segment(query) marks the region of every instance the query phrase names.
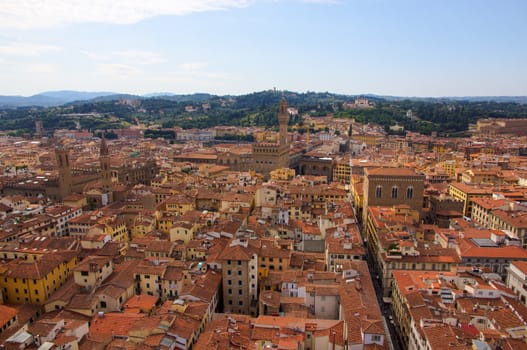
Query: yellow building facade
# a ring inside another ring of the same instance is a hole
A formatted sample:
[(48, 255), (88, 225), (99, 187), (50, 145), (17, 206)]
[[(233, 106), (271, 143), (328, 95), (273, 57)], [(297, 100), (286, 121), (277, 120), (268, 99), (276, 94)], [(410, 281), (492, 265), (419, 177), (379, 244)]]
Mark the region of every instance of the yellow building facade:
[(63, 285), (75, 266), (77, 261), (77, 253), (72, 251), (63, 252), (49, 253), (36, 260), (28, 261), (21, 259), (14, 260), (0, 266), (0, 288), (2, 288), (4, 302), (8, 303), (21, 304), (31, 303), (36, 304), (42, 304), (55, 292)]

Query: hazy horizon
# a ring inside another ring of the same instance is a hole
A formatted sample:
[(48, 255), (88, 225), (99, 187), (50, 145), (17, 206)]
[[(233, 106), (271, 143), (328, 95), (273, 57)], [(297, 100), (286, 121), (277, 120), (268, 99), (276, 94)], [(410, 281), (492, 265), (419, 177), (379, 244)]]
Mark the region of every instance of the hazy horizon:
[[(248, 91), (235, 94), (218, 94), (202, 91), (180, 93), (168, 91), (154, 91), (138, 94), (116, 91), (110, 91), (94, 90), (90, 91), (78, 90), (55, 90), (41, 91), (35, 94), (29, 95), (4, 95), (0, 94), (0, 96), (29, 97), (45, 94), (60, 93), (62, 92), (67, 93), (71, 92), (74, 93), (81, 93), (90, 94), (101, 93), (100, 96), (109, 95), (107, 96), (116, 95), (132, 95), (142, 97), (171, 96), (169, 95), (187, 95), (206, 94), (214, 96), (238, 96), (272, 90), (274, 89), (262, 89), (264, 90), (252, 91)], [(527, 97), (527, 95), (467, 95), (435, 96), (421, 96), (399, 95), (386, 95), (367, 92), (363, 93), (352, 93), (354, 94), (339, 93), (331, 91), (316, 91), (314, 90), (298, 91), (287, 89), (282, 90), (294, 93), (326, 93), (353, 96), (368, 96), (383, 97), (406, 98), (429, 98), (433, 99), (452, 98), (474, 98), (497, 97)]]

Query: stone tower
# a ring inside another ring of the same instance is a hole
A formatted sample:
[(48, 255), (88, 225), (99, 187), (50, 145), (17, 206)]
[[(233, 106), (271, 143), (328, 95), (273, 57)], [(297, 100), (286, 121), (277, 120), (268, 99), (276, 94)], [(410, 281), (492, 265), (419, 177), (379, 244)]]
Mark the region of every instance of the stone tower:
[(279, 127), (279, 142), (275, 169), (278, 168), (289, 168), (290, 162), (289, 153), (290, 149), (290, 145), (288, 135), (288, 131), (289, 113), (287, 109), (287, 103), (283, 96), (280, 102), (278, 115)]
[(100, 161), (102, 187), (103, 197), (106, 196), (106, 198), (103, 198), (103, 204), (111, 203), (113, 199), (113, 195), (111, 191), (111, 183), (112, 183), (110, 167), (110, 159), (108, 146), (104, 137), (104, 135), (101, 140), (99, 161)]
[(72, 176), (71, 165), (69, 155), (69, 149), (63, 147), (59, 147), (55, 149), (56, 162), (57, 160), (58, 174), (59, 177), (58, 182), (59, 187), (58, 190), (58, 197), (62, 200), (67, 196), (71, 194), (72, 190)]
[(35, 122), (35, 134), (36, 138), (42, 138), (43, 136), (43, 123), (41, 119), (36, 119)]
[(278, 115), (279, 127), (279, 139), (280, 145), (281, 147), (285, 146), (289, 146), (288, 134), (288, 130), (289, 114), (287, 110), (287, 103), (285, 99), (286, 98), (282, 98), (280, 102)]
[(287, 103), (284, 97), (280, 102), (278, 115), (279, 129), (279, 133), (277, 142), (259, 142), (253, 145), (254, 170), (261, 173), (267, 178), (270, 172), (273, 170), (281, 168), (288, 168), (290, 162), (289, 157), (290, 145), (288, 137), (288, 130), (289, 114), (287, 110)]

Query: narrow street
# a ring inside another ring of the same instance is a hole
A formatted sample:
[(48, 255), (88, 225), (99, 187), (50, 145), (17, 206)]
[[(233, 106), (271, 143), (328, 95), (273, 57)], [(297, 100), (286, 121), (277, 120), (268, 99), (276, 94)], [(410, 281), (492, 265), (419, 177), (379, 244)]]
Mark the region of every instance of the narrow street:
[(362, 223), (358, 223), (359, 231), (365, 248), (366, 254), (366, 258), (368, 266), (372, 279), (376, 294), (379, 307), (383, 315), (386, 324), (389, 331), (392, 345), (394, 350), (403, 350), (398, 337), (396, 331), (394, 323), (394, 318), (392, 313), (391, 304), (383, 302), (383, 290), (381, 285), (380, 278), (377, 273), (374, 266), (372, 256), (368, 253), (367, 244), (369, 244), (365, 240)]

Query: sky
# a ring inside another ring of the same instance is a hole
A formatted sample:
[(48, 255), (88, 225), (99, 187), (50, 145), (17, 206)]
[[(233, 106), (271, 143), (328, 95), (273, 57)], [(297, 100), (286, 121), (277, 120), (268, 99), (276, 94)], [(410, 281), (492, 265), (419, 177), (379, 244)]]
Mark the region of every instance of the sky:
[(29, 95), (52, 90), (104, 91), (138, 94), (165, 92), (183, 94), (201, 92), (216, 94), (242, 94), (275, 88), (300, 92), (310, 91), (405, 96), (484, 96), (527, 95), (527, 0), (182, 0), (0, 0), (0, 95)]

